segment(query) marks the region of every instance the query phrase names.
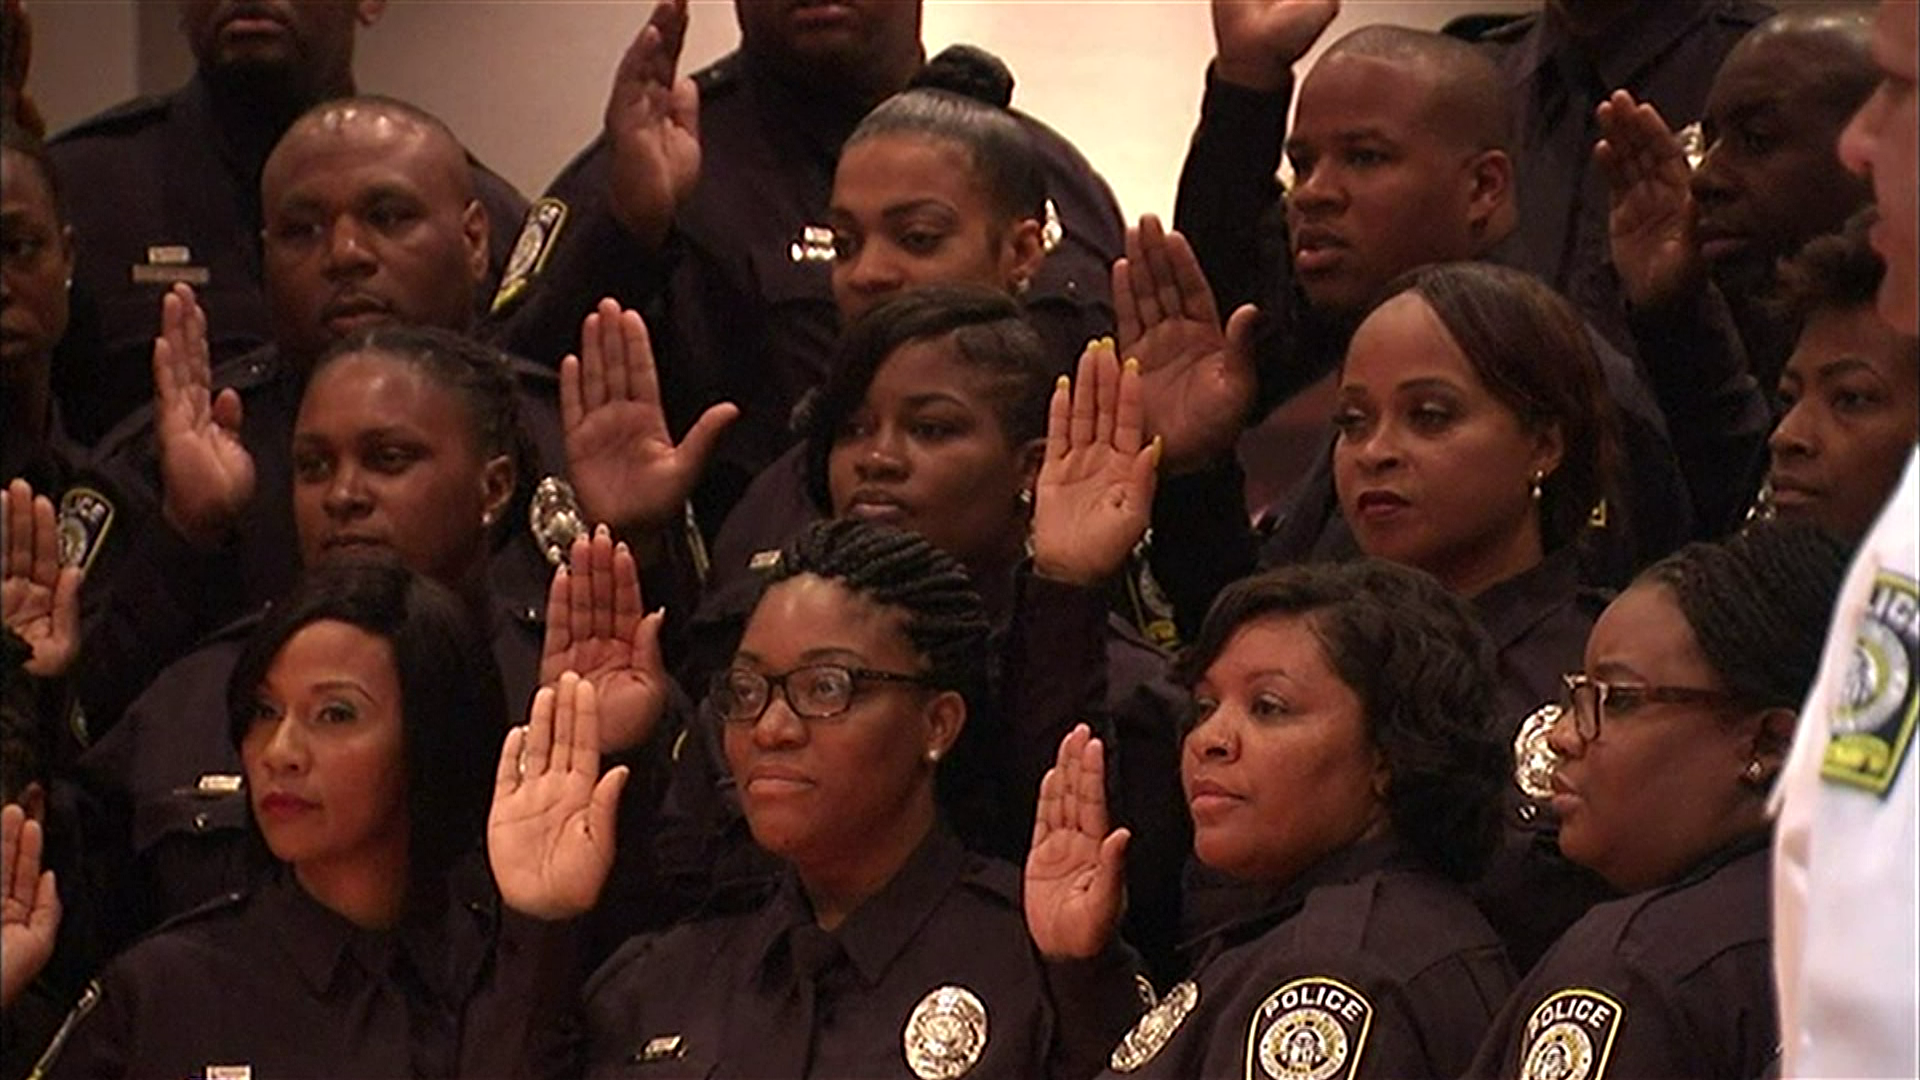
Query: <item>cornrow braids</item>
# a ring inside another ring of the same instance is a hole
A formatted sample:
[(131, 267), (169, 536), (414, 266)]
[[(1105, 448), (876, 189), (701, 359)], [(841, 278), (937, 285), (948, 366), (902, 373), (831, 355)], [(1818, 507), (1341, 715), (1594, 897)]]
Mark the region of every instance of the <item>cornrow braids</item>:
[(512, 533), (514, 522), (524, 520), (535, 478), (538, 455), (521, 422), (518, 384), (507, 356), (495, 349), (469, 337), (434, 327), (383, 324), (358, 332), (333, 343), (319, 358), (308, 377), (309, 381), (327, 366), (348, 355), (371, 352), (386, 355), (413, 366), (443, 387), (455, 392), (464, 405), (471, 437), (483, 457), (507, 456), (514, 467), (514, 495), (495, 526), (493, 539), (496, 546)]
[(1731, 694), (1750, 707), (1799, 709), (1811, 685), (1822, 655), (1829, 619), (1849, 563), (1845, 544), (1810, 524), (1766, 523), (1721, 542), (1690, 544), (1643, 572), (1640, 581), (1661, 584), (1671, 590), (1704, 655)]
[(853, 518), (818, 522), (790, 542), (766, 580), (766, 587), (806, 574), (833, 581), (876, 604), (898, 609), (906, 615), (904, 633), (928, 664), (925, 676), (934, 687), (959, 693), (966, 705), (967, 719), (954, 746), (942, 760), (936, 778), (936, 799), (947, 821), (972, 850), (1017, 858), (1007, 842), (1019, 833), (1016, 823), (1006, 820), (1008, 807), (1019, 804), (1001, 789), (1007, 770), (998, 764), (995, 750), (1008, 744), (991, 709), (990, 624), (981, 598), (962, 564), (915, 533)]
[(807, 573), (833, 581), (877, 604), (900, 609), (907, 615), (904, 632), (928, 665), (927, 677), (934, 686), (961, 693), (971, 714), (986, 702), (989, 679), (986, 661), (991, 624), (971, 578), (958, 561), (912, 532), (857, 519), (841, 519), (816, 523), (788, 545), (766, 581), (769, 586)]

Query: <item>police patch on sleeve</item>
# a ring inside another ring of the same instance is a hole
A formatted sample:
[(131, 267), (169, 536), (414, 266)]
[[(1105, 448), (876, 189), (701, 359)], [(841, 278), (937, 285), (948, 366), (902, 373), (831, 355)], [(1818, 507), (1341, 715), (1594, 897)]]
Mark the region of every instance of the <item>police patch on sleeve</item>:
[(1874, 581), (1847, 672), (1830, 719), (1830, 736), (1821, 768), (1823, 778), (1884, 797), (1893, 784), (1912, 745), (1920, 703), (1915, 690), (1915, 668), (1920, 665), (1920, 589), (1909, 577), (1883, 569)]
[(1269, 995), (1254, 1013), (1249, 1030), (1245, 1062), (1246, 1080), (1348, 1080), (1356, 1075), (1374, 1014), (1372, 1003), (1357, 990), (1329, 977), (1310, 977), (1291, 981)]
[(956, 984), (936, 988), (923, 997), (910, 1013), (902, 1034), (904, 1057), (914, 1075), (921, 1080), (954, 1080), (967, 1074), (979, 1060), (988, 1040), (987, 1012), (983, 1002), (971, 991)]
[(1520, 1073), (1521, 1080), (1600, 1080), (1604, 1077), (1610, 1053), (1624, 1010), (1612, 997), (1591, 989), (1577, 988), (1558, 991), (1541, 1002), (1528, 1019)]
[(61, 565), (89, 569), (101, 549), (115, 517), (114, 503), (98, 490), (78, 485), (68, 490), (60, 501), (57, 525), (58, 556)]
[(1159, 1053), (1198, 1003), (1199, 991), (1196, 982), (1186, 980), (1176, 985), (1146, 1012), (1115, 1048), (1110, 1057), (1110, 1068), (1117, 1073), (1131, 1073), (1146, 1065)]
[(504, 267), (500, 285), (489, 309), (496, 314), (511, 306), (543, 269), (568, 215), (568, 206), (559, 199), (547, 197), (534, 202), (523, 220), (523, 227)]

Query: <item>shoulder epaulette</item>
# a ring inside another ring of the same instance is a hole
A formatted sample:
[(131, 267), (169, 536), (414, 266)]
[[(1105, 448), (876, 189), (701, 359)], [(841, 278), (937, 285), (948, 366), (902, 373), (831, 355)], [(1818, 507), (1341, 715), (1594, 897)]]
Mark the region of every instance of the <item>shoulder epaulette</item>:
[(164, 920), (144, 936), (151, 937), (164, 933), (174, 928), (198, 922), (243, 906), (252, 896), (251, 890), (235, 889), (223, 893), (198, 905)]

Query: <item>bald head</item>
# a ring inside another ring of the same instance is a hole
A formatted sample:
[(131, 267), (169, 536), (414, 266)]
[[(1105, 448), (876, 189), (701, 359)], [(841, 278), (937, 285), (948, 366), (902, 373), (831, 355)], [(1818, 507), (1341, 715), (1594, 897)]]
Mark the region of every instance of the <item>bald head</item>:
[(1864, 16), (1830, 12), (1790, 10), (1771, 17), (1740, 40), (1723, 63), (1715, 82), (1751, 71), (1772, 71), (1776, 77), (1787, 75), (1794, 77), (1793, 91), (1814, 95), (1819, 101), (1850, 115), (1872, 92), (1880, 76), (1871, 54), (1871, 24)]
[(487, 272), (487, 216), (475, 195), (471, 167), (463, 147), (442, 122), (414, 106), (383, 97), (355, 97), (328, 102), (305, 113), (285, 134), (269, 158), (262, 175), (264, 270), (278, 344), (296, 360), (312, 360), (335, 339), (376, 322), (402, 322), (464, 332), (470, 326), (476, 307), (475, 291)]
[(1362, 57), (1388, 62), (1416, 74), (1423, 85), (1428, 122), (1463, 151), (1507, 150), (1511, 125), (1509, 107), (1497, 67), (1483, 49), (1448, 35), (1384, 24), (1361, 27), (1331, 44), (1319, 63), (1345, 56)]

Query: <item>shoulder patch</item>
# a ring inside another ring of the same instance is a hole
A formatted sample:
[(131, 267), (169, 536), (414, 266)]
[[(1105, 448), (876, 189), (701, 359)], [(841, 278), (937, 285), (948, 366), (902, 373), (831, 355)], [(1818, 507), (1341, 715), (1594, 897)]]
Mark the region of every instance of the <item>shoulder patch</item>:
[(556, 198), (544, 197), (532, 204), (523, 220), (523, 226), (503, 270), (501, 283), (491, 304), (491, 313), (498, 314), (514, 304), (543, 269), (568, 217), (568, 204)]
[(1521, 1080), (1602, 1080), (1624, 1011), (1614, 997), (1585, 987), (1557, 990), (1534, 1009), (1525, 1029), (1520, 1072)]
[(83, 571), (90, 568), (104, 543), (115, 517), (115, 505), (106, 495), (91, 487), (77, 486), (68, 490), (61, 498), (57, 524), (58, 554), (61, 565), (77, 567)]
[(40, 1080), (53, 1068), (73, 1030), (98, 1004), (102, 995), (99, 978), (91, 979), (80, 997), (54, 1034), (29, 1075), (30, 1080)]
[(910, 1069), (919, 1080), (957, 1080), (970, 1072), (985, 1050), (989, 1036), (987, 1007), (975, 993), (963, 986), (948, 984), (928, 992), (912, 1009), (902, 1032), (903, 1054)]
[(1920, 666), (1920, 587), (1909, 577), (1883, 568), (1875, 578), (1865, 612), (1860, 621), (1851, 661), (1830, 719), (1830, 736), (1822, 764), (1822, 776), (1831, 782), (1858, 788), (1884, 798), (1898, 776), (1912, 746), (1920, 704), (1915, 685), (1915, 669)]
[(1245, 1062), (1246, 1080), (1348, 1080), (1356, 1076), (1375, 1010), (1366, 996), (1352, 987), (1328, 977), (1316, 976), (1290, 981), (1268, 996), (1254, 1013), (1249, 1028)]
[(1112, 1071), (1124, 1074), (1134, 1072), (1152, 1061), (1178, 1030), (1197, 1004), (1200, 996), (1197, 983), (1189, 979), (1174, 986), (1140, 1018), (1112, 1052), (1109, 1063)]

